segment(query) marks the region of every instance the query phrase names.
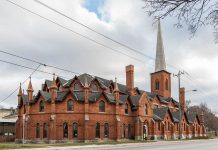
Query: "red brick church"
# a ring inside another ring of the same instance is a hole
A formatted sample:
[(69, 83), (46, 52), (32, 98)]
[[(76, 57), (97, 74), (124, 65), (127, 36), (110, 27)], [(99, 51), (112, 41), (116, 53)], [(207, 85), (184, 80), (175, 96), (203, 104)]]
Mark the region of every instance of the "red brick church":
[(159, 21), (158, 28), (156, 53), (155, 72), (151, 74), (151, 92), (144, 91), (134, 86), (134, 65), (126, 66), (126, 85), (117, 83), (117, 80), (114, 81), (87, 74), (76, 76), (69, 80), (66, 80), (59, 77), (54, 77), (52, 81), (46, 80), (42, 86), (42, 89), (33, 96), (34, 89), (30, 80), (26, 95), (20, 88), (18, 95), (18, 119), (16, 123), (16, 142), (22, 142), (23, 138), (25, 142), (44, 143), (84, 141), (100, 141), (115, 140), (117, 141), (131, 139), (135, 140), (158, 139), (168, 139), (189, 138), (205, 136), (204, 118), (203, 114), (190, 114), (186, 112), (185, 95), (185, 89), (181, 87), (179, 102), (171, 97), (171, 74), (166, 69), (166, 65), (161, 30)]

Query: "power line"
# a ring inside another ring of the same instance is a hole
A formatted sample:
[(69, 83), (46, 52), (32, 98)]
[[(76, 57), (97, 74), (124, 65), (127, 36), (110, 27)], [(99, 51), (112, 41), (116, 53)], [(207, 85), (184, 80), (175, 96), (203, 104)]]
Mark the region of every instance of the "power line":
[[(68, 19), (84, 27), (97, 34), (109, 40), (126, 48), (141, 55), (146, 57), (152, 60), (154, 60), (156, 59), (152, 57), (141, 52), (143, 50), (138, 50), (129, 46), (118, 41), (102, 33), (101, 33), (98, 31), (92, 28), (87, 25), (86, 25), (83, 23), (82, 23), (75, 19), (61, 12), (56, 9), (51, 7), (52, 6), (49, 6), (46, 4), (38, 0), (33, 0), (37, 3), (55, 12)], [(168, 66), (175, 69), (180, 70), (180, 69), (172, 65), (168, 64), (166, 65)]]
[(35, 63), (39, 64), (45, 67), (48, 67), (60, 70), (68, 72), (75, 74), (78, 74), (79, 76), (79, 73), (75, 72), (65, 69), (55, 66), (46, 64), (32, 59), (25, 57), (14, 54), (1, 50), (0, 51), (0, 52), (11, 56), (19, 58), (25, 60)]
[[(28, 77), (29, 78), (27, 78), (20, 84), (22, 85), (36, 72), (39, 68), (41, 65), (39, 64)], [(11, 92), (8, 96), (0, 101), (0, 103), (4, 102), (6, 100), (14, 94), (19, 88), (18, 86), (16, 89)]]
[(126, 56), (137, 61), (142, 63), (144, 64), (147, 63), (137, 58), (133, 57), (132, 56), (122, 52), (116, 49), (110, 47), (95, 40), (85, 35), (81, 34), (80, 33), (73, 30), (58, 23), (54, 21), (42, 16), (42, 15), (36, 13), (20, 5), (9, 0), (4, 0), (22, 9), (27, 11), (28, 12), (37, 16), (43, 19), (56, 25), (66, 30), (70, 31), (70, 32), (75, 34), (88, 40), (99, 45), (108, 49), (116, 52)]
[[(26, 66), (11, 62), (3, 60), (0, 59), (0, 62), (2, 62), (16, 66), (31, 70), (35, 70), (34, 68)], [(36, 70), (38, 72), (44, 73), (47, 74), (52, 75), (54, 74), (46, 71), (38, 70)], [(70, 79), (70, 78), (59, 75), (56, 75), (63, 78)]]

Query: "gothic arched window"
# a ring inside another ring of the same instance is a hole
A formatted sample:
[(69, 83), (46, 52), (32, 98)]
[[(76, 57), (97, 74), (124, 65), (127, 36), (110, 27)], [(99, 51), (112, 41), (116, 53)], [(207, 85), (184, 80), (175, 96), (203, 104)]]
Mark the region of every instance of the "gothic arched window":
[(74, 86), (74, 91), (79, 91), (80, 89), (80, 85), (77, 83), (75, 83)]
[(73, 123), (73, 137), (76, 138), (78, 137), (78, 124), (77, 123)]
[(96, 123), (96, 138), (100, 138), (100, 123)]
[(63, 125), (63, 136), (64, 138), (68, 138), (68, 124), (65, 122)]
[(131, 139), (131, 125), (129, 123), (128, 128), (128, 138)]
[(125, 107), (125, 114), (128, 114), (128, 104), (126, 102)]
[(107, 138), (109, 137), (109, 124), (107, 123), (105, 123), (104, 128), (104, 137)]
[(146, 103), (144, 107), (145, 113), (145, 115), (148, 115), (148, 107)]
[(40, 125), (41, 124), (37, 123), (36, 128), (36, 138), (40, 138)]
[(40, 112), (44, 112), (44, 101), (42, 99), (40, 102), (40, 106), (39, 110)]
[(47, 138), (47, 124), (45, 122), (43, 125), (43, 138)]
[(99, 112), (105, 112), (105, 103), (102, 99), (99, 103)]
[(155, 89), (158, 90), (159, 90), (159, 85), (160, 87), (159, 83), (160, 85), (159, 80), (156, 80), (155, 83)]
[(125, 128), (125, 124), (123, 124), (122, 129), (122, 138), (125, 138), (126, 136)]
[(168, 85), (169, 87), (168, 79), (166, 79), (165, 83), (165, 87), (167, 91), (169, 89)]
[(68, 100), (67, 105), (67, 111), (73, 111), (74, 109), (73, 105), (73, 101), (72, 100)]
[(92, 89), (92, 91), (98, 91), (98, 88), (96, 84), (93, 84)]

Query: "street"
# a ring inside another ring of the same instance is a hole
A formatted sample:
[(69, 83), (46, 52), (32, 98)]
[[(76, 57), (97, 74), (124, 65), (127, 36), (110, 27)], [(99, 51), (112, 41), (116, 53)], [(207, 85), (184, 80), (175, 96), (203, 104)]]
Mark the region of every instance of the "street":
[(95, 145), (79, 146), (59, 147), (40, 148), (34, 149), (37, 150), (60, 150), (58, 149), (65, 150), (72, 150), (70, 149), (77, 150), (110, 150), (114, 149), (125, 150), (130, 150), (128, 149), (135, 150), (217, 150), (218, 148), (218, 139), (213, 139), (211, 140), (202, 140), (182, 141), (162, 141), (146, 143), (130, 143), (126, 144), (108, 145)]

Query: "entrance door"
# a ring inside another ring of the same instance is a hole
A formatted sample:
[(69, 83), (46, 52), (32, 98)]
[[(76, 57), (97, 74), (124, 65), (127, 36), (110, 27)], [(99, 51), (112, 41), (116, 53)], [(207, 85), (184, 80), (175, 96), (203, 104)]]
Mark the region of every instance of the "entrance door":
[(148, 128), (147, 125), (144, 125), (143, 128), (143, 138), (146, 139), (147, 139), (148, 132)]

